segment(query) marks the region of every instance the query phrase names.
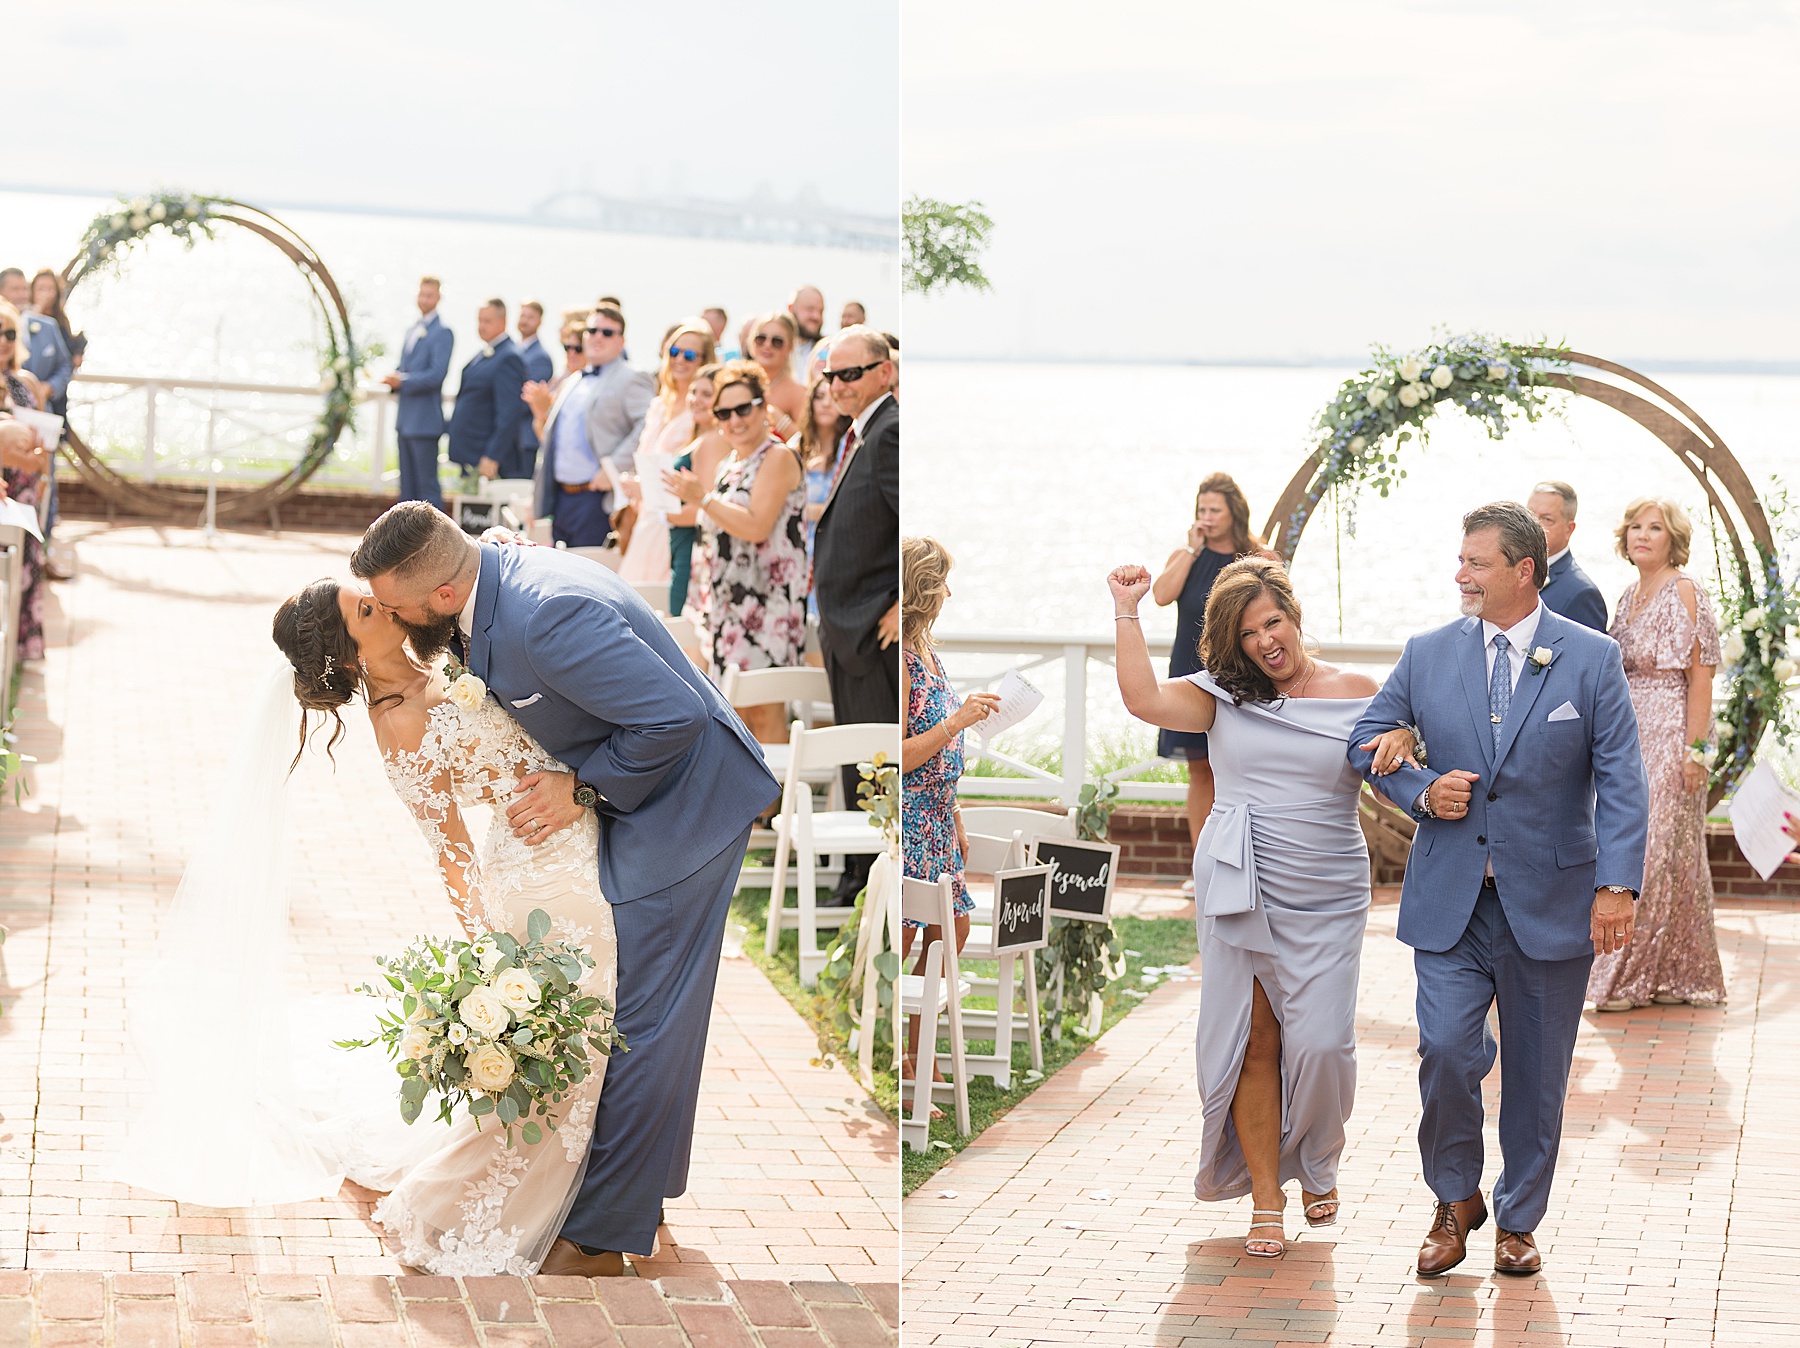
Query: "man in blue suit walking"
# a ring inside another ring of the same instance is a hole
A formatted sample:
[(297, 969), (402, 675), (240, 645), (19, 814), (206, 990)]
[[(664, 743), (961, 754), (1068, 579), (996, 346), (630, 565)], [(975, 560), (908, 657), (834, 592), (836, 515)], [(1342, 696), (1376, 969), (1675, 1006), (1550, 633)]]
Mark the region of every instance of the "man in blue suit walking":
[(1597, 631), (1607, 631), (1607, 608), (1601, 591), (1574, 559), (1569, 549), (1576, 526), (1577, 497), (1574, 488), (1565, 482), (1551, 480), (1537, 483), (1528, 499), (1527, 506), (1545, 530), (1548, 553), (1546, 581), (1541, 593), (1542, 602), (1551, 610)]
[(441, 509), (443, 504), (438, 478), (438, 447), (446, 425), (442, 413), (442, 387), (449, 370), (454, 337), (437, 313), (442, 288), (437, 276), (421, 277), (416, 302), (421, 316), (406, 333), (399, 368), (382, 381), (398, 395), (396, 426), (400, 472), (400, 500), (423, 500)]
[(570, 772), (528, 774), (507, 813), (517, 835), (536, 846), (592, 808), (599, 814), (598, 872), (615, 919), (618, 959), (617, 1024), (630, 1050), (609, 1060), (580, 1191), (541, 1272), (615, 1277), (626, 1272), (622, 1252), (651, 1254), (663, 1199), (685, 1192), (700, 1081), (724, 924), (754, 820), (781, 792), (754, 738), (709, 680), (679, 648), (651, 607), (609, 569), (553, 548), (475, 544), (445, 515), (417, 503), (400, 503), (371, 525), (350, 564), (427, 660), (453, 644), (509, 714)]
[[(1497, 1057), (1487, 1012), (1498, 1003), (1503, 1090), (1499, 1126), (1503, 1166), (1493, 1186), (1497, 1272), (1527, 1274), (1543, 1266), (1532, 1234), (1548, 1208), (1570, 1067), (1592, 959), (1628, 943), (1644, 866), (1649, 796), (1634, 714), (1617, 643), (1546, 608), (1539, 598), (1547, 553), (1544, 531), (1526, 507), (1502, 501), (1466, 514), (1458, 580), (1465, 619), (1413, 638), (1351, 735), (1349, 760), (1386, 798), (1411, 804), (1418, 825), (1403, 884), (1397, 936), (1415, 949), (1422, 1113), (1419, 1135), (1425, 1178), (1439, 1200), (1416, 1264), (1421, 1276), (1441, 1275), (1464, 1259), (1468, 1233), (1484, 1224), (1482, 1084)], [(1396, 726), (1415, 726), (1432, 766), (1401, 765), (1392, 775), (1376, 779), (1364, 744)]]
[(449, 430), (448, 458), (468, 472), (472, 470), (489, 479), (499, 477), (502, 463), (510, 460), (518, 448), (520, 420), (529, 423), (529, 410), (521, 397), (526, 371), (517, 349), (506, 335), (507, 315), (504, 300), (491, 297), (477, 311), (477, 334), (483, 344), (463, 368)]
[[(516, 323), (517, 338), (515, 344), (524, 365), (526, 381), (548, 384), (555, 375), (554, 359), (543, 345), (538, 335), (543, 319), (543, 305), (535, 300), (527, 300), (521, 303)], [(534, 476), (539, 442), (528, 410), (520, 424), (518, 449), (501, 464), (500, 477), (510, 479), (526, 479)]]

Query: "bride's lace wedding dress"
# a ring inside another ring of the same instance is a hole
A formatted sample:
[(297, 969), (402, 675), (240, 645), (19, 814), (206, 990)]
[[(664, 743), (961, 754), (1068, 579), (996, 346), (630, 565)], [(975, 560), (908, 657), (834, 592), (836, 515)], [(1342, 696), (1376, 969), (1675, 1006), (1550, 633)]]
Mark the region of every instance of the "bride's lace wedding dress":
[[(389, 751), (384, 758), (392, 786), (420, 823), (465, 929), (508, 931), (524, 941), (529, 914), (542, 908), (552, 920), (552, 935), (584, 948), (596, 966), (580, 981), (584, 992), (616, 998), (616, 943), (611, 908), (601, 894), (596, 863), (598, 821), (590, 811), (534, 849), (513, 835), (505, 810), (518, 777), (534, 771), (566, 772), (490, 696), (469, 711), (446, 699), (432, 707), (417, 751)], [(438, 1131), (442, 1144), (402, 1173), (372, 1156), (346, 1165), (351, 1179), (386, 1192), (373, 1216), (399, 1239), (401, 1262), (439, 1276), (536, 1273), (578, 1190), (606, 1065), (606, 1058), (590, 1053), (591, 1074), (567, 1096), (538, 1144), (527, 1144), (515, 1129), (511, 1147), (490, 1115), (479, 1130), (466, 1116), (446, 1128), (430, 1107), (412, 1129)], [(479, 805), (493, 807), (492, 823), (479, 850), (472, 844), (462, 810)]]

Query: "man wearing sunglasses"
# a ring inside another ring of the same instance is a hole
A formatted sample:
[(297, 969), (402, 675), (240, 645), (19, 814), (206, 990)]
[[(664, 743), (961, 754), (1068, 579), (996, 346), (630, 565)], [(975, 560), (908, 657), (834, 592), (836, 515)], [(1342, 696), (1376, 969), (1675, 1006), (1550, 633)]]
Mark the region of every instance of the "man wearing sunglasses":
[[(851, 418), (815, 535), (814, 585), (820, 621), (821, 642), (837, 723), (899, 721), (898, 637), (899, 627), (898, 406), (892, 394), (896, 371), (887, 339), (873, 328), (857, 325), (834, 335), (821, 377), (829, 379), (839, 414)], [(866, 880), (869, 858), (845, 858), (846, 870), (837, 890), (839, 902), (852, 902)], [(854, 768), (845, 772), (845, 799), (854, 799), (858, 776)]]
[(537, 518), (551, 518), (554, 539), (570, 547), (604, 547), (613, 503), (608, 463), (619, 476), (632, 469), (632, 459), (655, 388), (651, 374), (633, 368), (625, 358), (625, 319), (618, 306), (602, 303), (591, 312), (583, 336), (586, 365), (580, 376), (565, 379), (548, 414), (535, 476), (534, 508)]

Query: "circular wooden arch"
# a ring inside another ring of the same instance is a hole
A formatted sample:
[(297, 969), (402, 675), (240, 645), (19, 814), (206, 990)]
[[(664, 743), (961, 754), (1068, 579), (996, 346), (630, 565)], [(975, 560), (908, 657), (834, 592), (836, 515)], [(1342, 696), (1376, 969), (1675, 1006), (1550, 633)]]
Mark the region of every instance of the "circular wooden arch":
[[(208, 202), (207, 222), (238, 225), (270, 243), (292, 262), (307, 283), (330, 336), (329, 348), (337, 354), (353, 357), (350, 316), (340, 290), (317, 252), (290, 227), (263, 210), (235, 200), (213, 199)], [(338, 438), (350, 420), (355, 362), (352, 358), (348, 374), (332, 373), (336, 383), (327, 393), (325, 410), (313, 433), (313, 439), (301, 461), (275, 479), (248, 491), (216, 501), (216, 517), (220, 520), (267, 515), (298, 490), (332, 454)], [(65, 423), (66, 444), (87, 481), (110, 503), (132, 514), (172, 520), (191, 520), (204, 513), (204, 493), (198, 486), (149, 483), (128, 479), (104, 462), (85, 444), (70, 423)], [(67, 264), (61, 273), (69, 291), (104, 263), (84, 252)]]

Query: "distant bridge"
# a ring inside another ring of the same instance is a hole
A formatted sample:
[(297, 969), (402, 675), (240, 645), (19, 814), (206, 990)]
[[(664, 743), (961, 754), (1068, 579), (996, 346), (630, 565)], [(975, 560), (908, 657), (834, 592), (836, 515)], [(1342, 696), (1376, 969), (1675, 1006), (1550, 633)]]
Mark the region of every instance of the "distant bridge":
[(620, 232), (736, 240), (892, 252), (898, 248), (897, 220), (849, 212), (804, 199), (787, 202), (755, 198), (736, 203), (691, 199), (635, 200), (607, 196), (590, 190), (572, 189), (557, 192), (538, 203), (529, 214), (538, 223)]

